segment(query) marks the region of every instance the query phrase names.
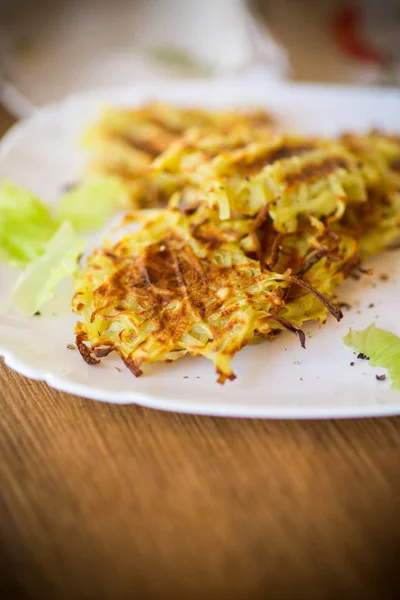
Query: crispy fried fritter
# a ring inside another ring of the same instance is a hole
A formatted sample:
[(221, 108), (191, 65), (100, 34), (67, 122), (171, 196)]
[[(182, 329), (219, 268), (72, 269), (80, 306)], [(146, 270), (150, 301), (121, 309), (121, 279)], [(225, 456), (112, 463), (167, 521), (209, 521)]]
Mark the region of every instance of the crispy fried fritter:
[(166, 173), (186, 181), (179, 198), (174, 198), (175, 205), (189, 208), (195, 205), (199, 196), (211, 206), (218, 206), (221, 219), (240, 214), (254, 216), (265, 206), (277, 232), (293, 232), (310, 222), (321, 228), (341, 219), (360, 236), (362, 256), (379, 252), (399, 237), (400, 190), (400, 138), (376, 132), (365, 135), (344, 135), (339, 140), (315, 139), (301, 137), (272, 135), (267, 142), (254, 139), (248, 144), (234, 136), (227, 139), (192, 131), (173, 144), (153, 162), (153, 168), (158, 176)]
[(291, 232), (311, 221), (329, 218), (330, 222), (340, 219), (348, 203), (366, 202), (366, 186), (356, 158), (344, 145), (336, 141), (293, 136), (271, 135), (269, 140), (261, 141), (255, 137), (247, 144), (230, 145), (215, 139), (210, 144), (199, 131), (197, 137), (189, 135), (169, 147), (153, 164), (156, 175), (171, 173), (184, 178), (187, 186), (197, 187), (210, 206), (218, 206), (221, 219), (229, 218), (231, 214), (256, 215), (266, 204), (277, 231)]
[[(270, 113), (264, 110), (241, 111), (237, 110), (211, 111), (196, 109), (182, 109), (166, 104), (150, 104), (134, 109), (107, 109), (101, 119), (90, 128), (85, 137), (85, 144), (90, 149), (92, 157), (88, 173), (111, 174), (120, 178), (129, 190), (133, 207), (147, 207), (165, 205), (171, 193), (176, 189), (167, 174), (149, 177), (149, 166), (155, 158), (168, 148), (170, 144), (178, 139), (190, 128), (196, 128), (203, 131), (207, 130), (219, 134), (229, 134), (236, 130), (248, 140), (255, 136), (266, 139), (274, 126)], [(177, 187), (182, 188), (180, 181)]]
[(88, 267), (76, 281), (73, 308), (83, 319), (77, 326), (78, 343), (87, 342), (91, 351), (89, 359), (115, 349), (134, 374), (139, 375), (143, 364), (163, 360), (174, 360), (188, 353), (194, 356), (202, 355), (214, 362), (220, 382), (234, 377), (231, 367), (232, 356), (255, 338), (264, 337), (272, 339), (280, 329), (285, 328), (297, 333), (304, 344), (304, 335), (298, 328), (308, 319), (324, 320), (329, 309), (338, 319), (341, 313), (329, 303), (334, 289), (357, 259), (357, 243), (347, 235), (318, 238), (313, 230), (297, 236), (283, 236), (273, 271), (262, 267), (260, 261), (250, 257), (245, 249), (251, 239), (253, 220), (247, 219), (220, 222), (216, 211), (202, 209), (201, 214), (185, 215), (176, 210), (164, 210), (137, 232), (126, 235), (114, 247), (97, 250), (90, 259)]
[(365, 136), (349, 134), (343, 136), (342, 141), (359, 160), (359, 167), (366, 182), (367, 190), (367, 202), (362, 205), (348, 207), (343, 219), (343, 225), (353, 230), (360, 240), (360, 255), (364, 257), (378, 253), (394, 244), (400, 242), (400, 138), (392, 135), (386, 135), (375, 131)]

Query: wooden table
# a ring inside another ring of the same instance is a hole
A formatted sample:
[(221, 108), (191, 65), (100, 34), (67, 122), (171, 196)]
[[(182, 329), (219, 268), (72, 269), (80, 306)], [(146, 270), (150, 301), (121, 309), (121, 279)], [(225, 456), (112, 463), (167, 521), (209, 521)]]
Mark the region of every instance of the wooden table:
[[(3, 598), (101, 599), (194, 598), (384, 599), (400, 597), (399, 555), (400, 543), (400, 419), (295, 422), (207, 418), (164, 413), (133, 406), (115, 406), (81, 399), (49, 389), (45, 384), (24, 379), (0, 364), (0, 397), (1, 409), (0, 454), (1, 470), (0, 589), (6, 592)], [(3, 132), (10, 123), (3, 111), (0, 116)]]

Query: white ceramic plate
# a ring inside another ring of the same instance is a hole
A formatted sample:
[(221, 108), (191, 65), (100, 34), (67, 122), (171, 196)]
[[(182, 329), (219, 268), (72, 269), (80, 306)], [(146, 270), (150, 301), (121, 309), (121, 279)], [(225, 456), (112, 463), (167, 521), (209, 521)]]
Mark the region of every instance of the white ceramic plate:
[[(112, 354), (95, 367), (86, 366), (76, 351), (67, 348), (67, 344), (74, 341), (73, 330), (76, 318), (69, 311), (70, 282), (66, 283), (41, 317), (25, 319), (10, 305), (10, 293), (17, 274), (4, 266), (0, 266), (0, 354), (4, 355), (6, 364), (27, 377), (44, 380), (54, 388), (93, 399), (121, 403), (137, 403), (156, 408), (182, 412), (229, 416), (292, 418), (346, 417), (400, 414), (400, 394), (390, 390), (390, 381), (378, 382), (374, 375), (382, 372), (357, 359), (343, 343), (342, 338), (349, 328), (362, 328), (374, 321), (379, 326), (400, 334), (397, 303), (400, 291), (400, 252), (391, 252), (370, 261), (376, 273), (358, 283), (349, 281), (338, 291), (342, 300), (354, 306), (338, 325), (331, 317), (321, 330), (312, 324), (308, 328), (307, 350), (303, 350), (294, 336), (284, 333), (274, 342), (246, 348), (235, 357), (233, 366), (238, 378), (221, 386), (217, 384), (212, 364), (204, 359), (189, 357), (172, 364), (158, 364), (146, 368), (144, 376), (136, 380)], [(72, 97), (63, 103), (41, 110), (31, 118), (17, 125), (1, 142), (0, 180), (7, 177), (26, 185), (50, 202), (54, 202), (64, 185), (76, 179), (85, 161), (85, 155), (76, 147), (83, 125), (94, 117), (101, 101), (129, 105), (160, 97), (181, 104), (211, 106), (248, 105), (264, 105), (276, 113), (283, 127), (300, 132), (335, 134), (346, 129), (364, 131), (373, 126), (400, 130), (400, 94), (397, 90), (361, 89), (333, 87), (240, 85), (233, 81), (218, 84), (194, 83), (164, 88), (143, 88)], [(379, 281), (381, 274), (391, 274), (388, 282)]]

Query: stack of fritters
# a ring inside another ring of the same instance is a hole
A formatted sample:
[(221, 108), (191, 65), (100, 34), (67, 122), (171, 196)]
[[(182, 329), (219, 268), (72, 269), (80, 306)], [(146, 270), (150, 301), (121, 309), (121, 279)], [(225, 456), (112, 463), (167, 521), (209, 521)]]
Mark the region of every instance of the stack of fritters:
[(146, 175), (151, 185), (161, 176), (167, 176), (171, 195), (168, 207), (153, 212), (138, 231), (125, 234), (117, 243), (95, 251), (87, 267), (76, 281), (73, 308), (82, 318), (76, 329), (78, 345), (85, 360), (92, 364), (114, 349), (135, 375), (140, 375), (144, 364), (162, 360), (171, 361), (188, 354), (207, 357), (214, 362), (221, 383), (234, 377), (230, 360), (243, 346), (263, 338), (273, 339), (283, 328), (296, 333), (304, 346), (305, 337), (300, 326), (311, 318), (322, 323), (330, 311), (337, 320), (343, 315), (332, 302), (336, 288), (346, 276), (357, 268), (361, 257), (378, 252), (400, 237), (400, 139), (373, 132), (366, 136), (344, 136), (339, 140), (313, 139), (269, 134), (262, 139), (257, 122), (235, 128), (234, 121), (228, 131), (192, 128), (173, 140), (155, 159)]

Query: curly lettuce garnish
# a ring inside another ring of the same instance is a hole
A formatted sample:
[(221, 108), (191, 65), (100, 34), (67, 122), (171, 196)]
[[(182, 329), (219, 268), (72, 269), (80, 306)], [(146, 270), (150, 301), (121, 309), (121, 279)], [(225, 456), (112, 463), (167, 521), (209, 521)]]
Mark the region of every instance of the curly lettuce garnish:
[(46, 244), (56, 231), (58, 226), (57, 222), (52, 216), (48, 207), (44, 204), (31, 192), (9, 181), (4, 181), (0, 188), (0, 258), (8, 264), (22, 268), (43, 254)]
[(77, 236), (76, 231), (97, 229), (109, 219), (117, 208), (121, 208), (126, 200), (126, 191), (121, 182), (114, 177), (103, 177), (93, 180), (64, 195), (54, 213), (32, 192), (10, 181), (4, 181), (0, 188), (0, 259), (12, 266), (24, 269), (13, 292), (14, 303), (28, 316), (35, 314), (54, 294), (55, 286), (64, 278), (74, 274), (77, 268), (78, 259), (84, 248), (86, 242)]
[(52, 238), (48, 241), (43, 254), (31, 262), (19, 278), (13, 293), (14, 303), (23, 311), (26, 316), (33, 316), (54, 294), (56, 285), (64, 278), (75, 274), (78, 264), (78, 260), (84, 249), (85, 241), (78, 237), (70, 222), (64, 221)]
[(396, 390), (400, 390), (400, 338), (396, 335), (390, 332), (378, 328), (373, 324), (361, 331), (354, 331), (350, 329), (348, 333), (343, 339), (346, 345), (368, 358), (371, 366), (383, 368), (387, 369), (392, 382), (392, 389)]
[(24, 269), (29, 263), (42, 255), (48, 242), (63, 221), (69, 221), (77, 231), (83, 230), (88, 231), (97, 229), (103, 225), (118, 208), (122, 208), (127, 200), (127, 193), (122, 183), (113, 176), (96, 178), (65, 194), (61, 199), (53, 214), (50, 208), (37, 197), (34, 193), (10, 181), (4, 181), (0, 187), (0, 259), (8, 264)]
[(102, 226), (113, 214), (116, 210), (124, 207), (129, 200), (126, 189), (123, 183), (115, 177), (110, 176), (108, 177), (98, 177), (82, 184), (63, 195), (58, 206), (58, 213), (60, 220), (66, 220), (70, 221), (77, 231), (90, 231), (95, 230)]

